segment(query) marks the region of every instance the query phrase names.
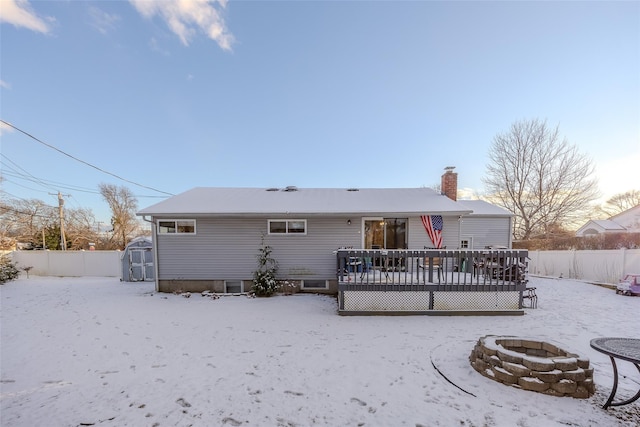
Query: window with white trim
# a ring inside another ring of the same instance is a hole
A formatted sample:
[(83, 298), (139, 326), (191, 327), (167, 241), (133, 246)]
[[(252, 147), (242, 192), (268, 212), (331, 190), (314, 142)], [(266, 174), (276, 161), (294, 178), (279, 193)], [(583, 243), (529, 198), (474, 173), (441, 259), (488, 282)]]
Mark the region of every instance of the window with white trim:
[(242, 293), (243, 291), (243, 285), (242, 281), (236, 280), (230, 281), (232, 280), (229, 280), (225, 281), (225, 293)]
[(268, 234), (285, 234), (302, 235), (306, 235), (307, 231), (307, 221), (303, 219), (289, 219), (283, 220), (277, 219), (268, 220)]
[(324, 280), (303, 280), (301, 283), (301, 289), (306, 289), (304, 290), (313, 289), (327, 289), (329, 288), (328, 283), (328, 281)]
[(468, 237), (462, 237), (460, 241), (460, 249), (473, 249), (473, 245), (472, 238)]
[(195, 234), (196, 230), (196, 220), (181, 219), (179, 220), (158, 220), (158, 234)]

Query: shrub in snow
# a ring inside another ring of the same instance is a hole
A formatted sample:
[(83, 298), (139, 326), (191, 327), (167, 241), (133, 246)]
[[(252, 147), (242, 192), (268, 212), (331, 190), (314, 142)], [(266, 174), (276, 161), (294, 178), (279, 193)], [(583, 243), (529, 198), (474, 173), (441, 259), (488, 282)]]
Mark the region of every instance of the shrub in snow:
[(0, 256), (0, 284), (3, 284), (9, 281), (13, 280), (18, 277), (19, 271), (8, 255), (4, 255)]
[(271, 296), (278, 290), (279, 284), (276, 279), (276, 275), (278, 267), (277, 261), (271, 257), (272, 248), (264, 243), (264, 234), (261, 239), (261, 245), (258, 252), (257, 259), (257, 268), (253, 273), (253, 282), (252, 291), (258, 296)]
[(285, 295), (292, 295), (296, 290), (296, 283), (285, 280), (281, 281), (279, 281), (278, 286), (278, 287), (284, 294)]

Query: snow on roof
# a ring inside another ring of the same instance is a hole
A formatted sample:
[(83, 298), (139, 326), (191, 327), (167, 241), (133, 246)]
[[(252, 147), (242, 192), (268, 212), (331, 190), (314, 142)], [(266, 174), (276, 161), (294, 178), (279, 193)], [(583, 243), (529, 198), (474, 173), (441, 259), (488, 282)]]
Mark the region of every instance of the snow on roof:
[(608, 230), (617, 230), (624, 231), (625, 229), (626, 228), (617, 223), (613, 221), (609, 220), (591, 220), (590, 222), (594, 223), (599, 226), (603, 228), (601, 229)]
[(501, 216), (510, 217), (515, 215), (503, 208), (494, 205), (485, 201), (481, 200), (458, 200), (459, 203), (473, 211), (472, 216)]
[(161, 216), (174, 215), (248, 215), (271, 214), (356, 214), (371, 215), (391, 213), (398, 214), (432, 214), (463, 215), (471, 213), (471, 209), (428, 188), (347, 189), (329, 188), (304, 188), (288, 187), (284, 189), (266, 188), (237, 188), (197, 187), (141, 210), (136, 214)]
[(626, 231), (626, 228), (615, 222), (610, 220), (590, 220), (579, 228), (576, 232), (576, 236), (591, 235), (599, 233), (614, 232), (620, 231), (622, 232)]
[(636, 206), (630, 208), (624, 211), (610, 217), (609, 220), (616, 220), (622, 217), (631, 216), (640, 216), (640, 205), (636, 205)]

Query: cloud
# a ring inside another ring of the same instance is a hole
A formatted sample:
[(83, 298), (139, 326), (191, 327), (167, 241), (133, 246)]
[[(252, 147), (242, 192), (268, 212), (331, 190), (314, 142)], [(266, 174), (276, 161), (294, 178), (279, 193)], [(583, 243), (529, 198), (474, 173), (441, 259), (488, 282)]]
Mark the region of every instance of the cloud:
[(226, 5), (226, 0), (188, 0), (168, 1), (130, 0), (131, 3), (140, 14), (149, 19), (159, 15), (166, 23), (172, 32), (177, 35), (186, 47), (199, 31), (216, 42), (224, 50), (231, 50), (231, 46), (234, 40), (233, 35), (228, 32), (224, 20), (219, 11), (214, 5), (218, 3), (218, 8), (224, 9)]
[(3, 122), (0, 122), (0, 135), (11, 132), (13, 132), (13, 128)]
[(8, 83), (2, 80), (0, 80), (0, 87), (6, 89), (11, 89), (11, 85)]
[[(13, 25), (17, 27), (24, 27), (28, 29), (47, 34), (50, 30), (49, 25), (42, 19), (36, 15), (31, 8), (29, 2), (26, 0), (2, 0), (2, 5), (0, 13), (0, 22), (5, 22)], [(48, 18), (48, 20), (53, 20), (53, 18)]]
[(118, 15), (114, 14), (110, 14), (92, 5), (89, 10), (89, 14), (91, 18), (91, 25), (99, 31), (100, 33), (105, 34), (115, 29), (117, 24), (121, 19)]

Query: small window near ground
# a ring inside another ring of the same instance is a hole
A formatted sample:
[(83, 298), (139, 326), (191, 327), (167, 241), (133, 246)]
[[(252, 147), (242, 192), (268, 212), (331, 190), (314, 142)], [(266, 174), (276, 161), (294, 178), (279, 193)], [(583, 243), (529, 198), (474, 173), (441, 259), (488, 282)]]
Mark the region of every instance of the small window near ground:
[(158, 223), (158, 234), (195, 234), (196, 226), (195, 220), (159, 220)]
[(301, 289), (328, 289), (328, 282), (325, 280), (303, 280), (301, 284)]
[(241, 293), (243, 292), (242, 287), (242, 282), (240, 281), (225, 281), (225, 293)]
[(460, 249), (469, 249), (470, 247), (470, 241), (467, 239), (462, 239), (460, 243)]
[(297, 219), (295, 220), (268, 220), (268, 230), (269, 234), (295, 234), (302, 235), (306, 234), (307, 230), (307, 224), (306, 220), (301, 220)]

